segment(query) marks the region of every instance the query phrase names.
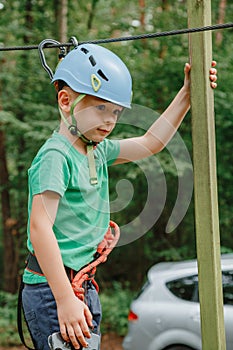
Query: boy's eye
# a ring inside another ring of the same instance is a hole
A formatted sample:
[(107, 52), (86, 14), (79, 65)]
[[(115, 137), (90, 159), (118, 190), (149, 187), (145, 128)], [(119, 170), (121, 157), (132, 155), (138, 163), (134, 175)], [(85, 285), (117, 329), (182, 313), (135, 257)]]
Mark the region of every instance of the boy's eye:
[(124, 108), (120, 108), (122, 109), (116, 109), (114, 112), (114, 113), (117, 117), (118, 119), (120, 117), (124, 110)]
[(104, 111), (106, 107), (104, 106), (106, 105), (97, 105), (96, 108), (101, 111)]
[(114, 116), (115, 114), (118, 118), (121, 114), (123, 112), (120, 110), (115, 110), (114, 112)]

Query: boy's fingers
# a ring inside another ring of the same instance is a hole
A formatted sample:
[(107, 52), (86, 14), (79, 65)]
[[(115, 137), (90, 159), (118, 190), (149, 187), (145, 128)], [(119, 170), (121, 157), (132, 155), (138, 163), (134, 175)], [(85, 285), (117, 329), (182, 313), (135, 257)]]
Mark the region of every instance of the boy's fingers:
[(210, 74), (217, 75), (217, 69), (213, 68), (210, 69)]
[(73, 346), (75, 349), (79, 349), (83, 347), (87, 347), (88, 345), (84, 337), (90, 338), (90, 334), (89, 329), (85, 321), (83, 322), (79, 321), (81, 322), (74, 323), (72, 326), (71, 324), (66, 326), (64, 325), (60, 326), (60, 329), (61, 335), (65, 342), (71, 342)]
[(213, 82), (211, 82), (211, 86), (214, 90), (217, 86), (217, 83)]
[(87, 323), (90, 328), (93, 328), (92, 317), (92, 315), (88, 307), (86, 305), (85, 311), (84, 309), (85, 318)]
[(213, 74), (210, 75), (210, 79), (212, 82), (216, 82), (217, 78), (217, 76)]
[(185, 66), (184, 70), (186, 74), (187, 73), (190, 71), (191, 67), (192, 66), (188, 63), (186, 63)]
[(82, 322), (84, 323), (80, 323), (80, 325), (82, 332), (85, 337), (90, 338), (91, 336), (89, 329), (89, 328), (86, 323), (87, 322)]
[(80, 349), (80, 345), (83, 347), (87, 347), (88, 345), (85, 339), (81, 329), (78, 323), (76, 323), (73, 327), (69, 327), (68, 332), (69, 336), (69, 340), (72, 344), (75, 349)]
[(61, 335), (65, 342), (68, 342), (69, 340), (69, 336), (67, 334), (65, 325), (60, 325), (60, 331)]

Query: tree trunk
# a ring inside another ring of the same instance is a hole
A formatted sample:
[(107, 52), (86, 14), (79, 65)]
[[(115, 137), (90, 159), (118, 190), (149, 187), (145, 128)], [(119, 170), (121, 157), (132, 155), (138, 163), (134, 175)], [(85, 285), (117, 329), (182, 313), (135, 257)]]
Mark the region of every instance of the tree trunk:
[(55, 15), (57, 19), (58, 28), (59, 38), (58, 40), (62, 43), (65, 43), (67, 40), (67, 31), (68, 13), (68, 0), (59, 0)]
[(140, 16), (140, 21), (142, 29), (146, 28), (145, 27), (145, 0), (139, 0)]
[[(20, 256), (19, 247), (20, 243), (19, 228), (25, 226), (25, 204), (23, 196), (19, 195), (15, 204), (16, 209), (14, 213), (17, 219), (12, 217), (13, 213), (12, 212), (10, 192), (9, 193), (10, 183), (7, 165), (7, 158), (6, 156), (7, 152), (5, 142), (5, 135), (3, 130), (0, 130), (0, 172), (1, 176), (0, 181), (0, 185), (2, 189), (1, 194), (1, 204), (3, 228), (3, 246), (4, 252), (3, 256), (4, 262), (3, 287), (5, 291), (15, 293), (18, 288), (18, 276)], [(24, 175), (24, 169), (23, 162), (21, 162), (21, 156), (25, 149), (25, 142), (24, 137), (22, 134), (19, 138), (15, 139), (18, 146), (18, 160), (17, 169), (18, 175), (16, 181), (18, 182), (13, 185), (21, 189), (25, 188), (24, 184), (25, 180)], [(30, 30), (33, 26), (33, 19), (31, 15), (32, 11), (32, 0), (27, 0), (24, 5), (25, 15), (25, 27)], [(28, 44), (30, 40), (28, 36), (28, 30), (23, 38), (25, 44)], [(16, 115), (20, 121), (24, 121), (24, 114), (20, 112)], [(23, 53), (26, 63), (28, 58), (27, 53)], [(24, 78), (24, 86), (27, 86), (27, 77)]]
[(169, 6), (169, 1), (167, 0), (162, 0), (162, 5), (161, 3), (162, 9), (162, 10), (166, 10), (164, 11), (169, 10), (170, 4)]
[[(219, 11), (218, 24), (223, 24), (225, 20), (226, 9), (227, 5), (227, 0), (220, 0), (219, 7)], [(222, 32), (221, 30), (216, 33), (216, 43), (219, 47), (222, 43), (223, 37), (223, 30)]]
[(9, 176), (7, 166), (6, 152), (5, 143), (5, 137), (4, 132), (0, 129), (0, 172), (1, 204), (1, 211), (3, 227), (3, 245), (4, 249), (3, 254), (3, 264), (4, 268), (3, 273), (3, 288), (5, 292), (15, 293), (17, 289), (17, 278), (16, 280), (18, 266), (17, 261), (17, 255), (15, 247), (14, 236), (17, 232), (16, 228), (17, 224), (17, 221), (11, 217), (10, 197), (9, 190)]
[(90, 11), (88, 20), (87, 27), (90, 30), (92, 28), (93, 18), (94, 20), (95, 9), (97, 4), (99, 0), (92, 0), (91, 10)]

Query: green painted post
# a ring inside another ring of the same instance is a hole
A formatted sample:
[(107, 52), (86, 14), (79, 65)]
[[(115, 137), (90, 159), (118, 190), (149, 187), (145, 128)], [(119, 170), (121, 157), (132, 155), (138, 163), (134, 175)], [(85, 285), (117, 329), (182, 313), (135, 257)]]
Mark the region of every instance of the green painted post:
[[(199, 292), (201, 316), (202, 344), (202, 350), (226, 350), (223, 308), (222, 282), (220, 252), (219, 223), (217, 190), (216, 167), (215, 125), (214, 118), (214, 101), (213, 92), (210, 87), (209, 76), (209, 70), (211, 66), (212, 56), (212, 41), (211, 32), (204, 32), (200, 33), (195, 33), (190, 35), (190, 61), (192, 66), (191, 73), (191, 101), (192, 123), (194, 178), (195, 218), (197, 250), (199, 281)], [(199, 27), (211, 25), (211, 0), (188, 0), (188, 22), (189, 27)]]

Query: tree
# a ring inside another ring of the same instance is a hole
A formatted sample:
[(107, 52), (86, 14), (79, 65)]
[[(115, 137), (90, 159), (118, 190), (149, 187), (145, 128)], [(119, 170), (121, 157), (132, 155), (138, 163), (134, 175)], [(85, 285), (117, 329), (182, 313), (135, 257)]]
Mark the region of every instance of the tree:
[(59, 10), (55, 12), (57, 20), (58, 28), (58, 32), (59, 36), (58, 40), (63, 43), (65, 43), (67, 40), (67, 36), (68, 26), (67, 22), (68, 10), (68, 0), (60, 0), (56, 2), (55, 3), (58, 9)]
[[(225, 20), (226, 10), (227, 4), (227, 0), (220, 0), (219, 5), (219, 11), (218, 22), (219, 24), (223, 24)], [(219, 30), (216, 34), (216, 43), (219, 47), (221, 45), (223, 38), (222, 32), (220, 31)]]
[(10, 195), (9, 192), (9, 176), (7, 164), (6, 155), (5, 134), (3, 130), (0, 130), (0, 174), (1, 202), (3, 230), (3, 247), (4, 245), (3, 257), (4, 267), (3, 271), (4, 285), (3, 287), (5, 291), (13, 293), (17, 290), (17, 281), (16, 277), (18, 272), (18, 257), (17, 250), (15, 244), (15, 239), (18, 235), (17, 224), (17, 220), (11, 217)]

